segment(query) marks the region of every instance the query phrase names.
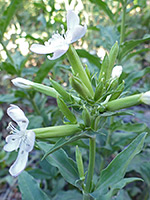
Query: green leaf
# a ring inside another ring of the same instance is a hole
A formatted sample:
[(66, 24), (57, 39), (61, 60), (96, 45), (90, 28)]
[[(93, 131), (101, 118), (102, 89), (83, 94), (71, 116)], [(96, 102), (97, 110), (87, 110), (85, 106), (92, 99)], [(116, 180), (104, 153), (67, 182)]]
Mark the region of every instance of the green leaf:
[(19, 101), (19, 98), (14, 96), (14, 94), (2, 94), (4, 95), (0, 95), (0, 103), (12, 103), (17, 101), (18, 99)]
[(126, 85), (125, 90), (126, 90), (130, 87), (140, 79), (144, 77), (142, 76), (144, 76), (149, 73), (150, 73), (150, 67), (148, 67), (140, 71), (136, 71), (129, 74), (127, 78), (125, 80)]
[(86, 58), (88, 59), (91, 64), (93, 64), (99, 68), (101, 67), (100, 58), (96, 56), (91, 54), (85, 50), (81, 49), (78, 49), (77, 52), (79, 56), (79, 57)]
[(49, 61), (47, 58), (46, 60), (41, 66), (38, 71), (34, 80), (36, 82), (41, 83), (48, 74), (49, 72), (56, 63), (56, 61)]
[(0, 65), (0, 69), (3, 70), (5, 70), (8, 74), (15, 75), (18, 73), (15, 67), (15, 66), (10, 63), (6, 62), (2, 62)]
[(128, 184), (135, 181), (144, 181), (140, 178), (135, 178), (137, 177), (133, 178), (125, 178), (120, 181), (114, 185), (113, 185), (111, 189), (107, 194), (106, 196), (108, 197), (108, 200), (120, 190), (126, 186)]
[(129, 53), (137, 46), (142, 43), (148, 41), (150, 41), (150, 36), (147, 36), (146, 38), (134, 40), (127, 41), (120, 45), (120, 49), (119, 52), (118, 59), (121, 60)]
[(21, 173), (18, 178), (19, 189), (20, 189), (22, 196), (22, 200), (35, 200), (39, 199), (44, 200), (50, 200), (50, 199), (41, 189), (34, 178), (25, 171)]
[(34, 178), (39, 179), (50, 179), (51, 177), (51, 175), (47, 172), (41, 169), (33, 169), (29, 171), (30, 175), (32, 175)]
[(54, 200), (81, 200), (82, 198), (82, 194), (75, 190), (70, 190), (66, 191), (63, 191), (57, 192), (56, 196), (52, 199)]
[(1, 30), (0, 39), (1, 42), (3, 35), (5, 32), (7, 28), (7, 26), (8, 26), (16, 11), (19, 6), (20, 2), (21, 3), (23, 2), (19, 0), (12, 0), (10, 4), (4, 12), (2, 16), (2, 18), (0, 24)]
[(120, 120), (118, 121), (117, 121), (112, 124), (110, 129), (113, 131), (120, 130), (130, 132), (142, 132), (146, 131), (146, 129), (147, 127), (145, 123), (124, 123), (122, 122), (124, 121)]
[(114, 16), (110, 9), (109, 8), (106, 2), (105, 2), (101, 0), (90, 0), (91, 2), (97, 4), (99, 6), (100, 6), (101, 9), (108, 15), (110, 19), (114, 22)]
[(82, 138), (87, 138), (88, 136), (82, 133), (83, 134), (77, 135), (76, 135), (72, 137), (65, 139), (67, 138), (60, 138), (55, 144), (55, 145), (46, 152), (42, 159), (46, 158), (48, 155), (56, 151), (64, 146), (68, 144), (76, 141)]
[(150, 52), (150, 48), (146, 48), (138, 50), (137, 50), (132, 53), (129, 54), (123, 58), (123, 62), (127, 61), (128, 60), (134, 56), (138, 54), (140, 54), (144, 52)]
[(116, 111), (112, 112), (110, 111), (105, 112), (102, 114), (101, 115), (101, 116), (106, 117), (114, 116), (127, 115), (132, 115), (132, 116), (135, 114), (130, 111), (126, 111), (128, 110), (124, 111)]
[(128, 194), (128, 192), (127, 191), (122, 189), (123, 190), (120, 190), (117, 196), (112, 199), (114, 200), (132, 200)]
[[(53, 166), (57, 167), (59, 170), (59, 171), (66, 181), (77, 187), (79, 187), (76, 182), (77, 182), (78, 178), (79, 179), (77, 167), (76, 163), (70, 158), (68, 156), (64, 150), (62, 149), (60, 149), (58, 150), (50, 155), (51, 156), (47, 156), (46, 160)], [(38, 145), (40, 149), (44, 151), (44, 153), (48, 152), (53, 146), (53, 145), (45, 143), (46, 142), (37, 142)]]
[(107, 193), (109, 188), (113, 188), (113, 185), (119, 182), (124, 176), (127, 168), (129, 164), (134, 157), (136, 155), (141, 151), (143, 146), (144, 140), (147, 134), (148, 133), (142, 133), (132, 141), (133, 142), (129, 144), (129, 146), (116, 156), (110, 164), (103, 170), (102, 171), (99, 180), (97, 184), (96, 189), (92, 194), (94, 197), (98, 197), (106, 194)]

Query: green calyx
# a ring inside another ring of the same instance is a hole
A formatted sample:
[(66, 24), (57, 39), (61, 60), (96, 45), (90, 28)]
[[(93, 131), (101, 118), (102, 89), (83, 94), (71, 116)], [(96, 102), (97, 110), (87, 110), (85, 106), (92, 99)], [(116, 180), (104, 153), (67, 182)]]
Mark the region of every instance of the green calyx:
[(34, 129), (31, 131), (35, 132), (36, 136), (36, 138), (42, 138), (40, 139), (44, 138), (47, 139), (45, 138), (50, 138), (63, 137), (73, 135), (82, 131), (82, 130), (78, 124), (74, 125), (65, 125), (55, 126), (43, 128), (40, 128)]

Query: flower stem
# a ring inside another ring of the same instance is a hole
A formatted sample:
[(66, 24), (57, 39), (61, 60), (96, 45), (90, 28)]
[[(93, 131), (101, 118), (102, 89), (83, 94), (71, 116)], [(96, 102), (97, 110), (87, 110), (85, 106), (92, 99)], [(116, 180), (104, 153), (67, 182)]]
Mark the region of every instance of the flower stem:
[(94, 96), (94, 92), (92, 87), (91, 82), (88, 77), (86, 71), (85, 71), (83, 66), (78, 55), (75, 50), (73, 46), (71, 44), (67, 52), (67, 54), (69, 61), (76, 75), (78, 75), (80, 79), (88, 89), (90, 92), (92, 96)]
[(121, 26), (121, 33), (120, 40), (120, 44), (124, 42), (125, 36), (125, 24), (126, 10), (126, 0), (125, 1), (122, 5), (123, 7), (122, 19)]
[[(92, 180), (94, 171), (95, 161), (96, 146), (95, 137), (91, 138), (90, 139), (89, 154), (89, 161), (88, 172), (86, 185), (85, 192), (87, 193), (91, 192), (92, 186)], [(87, 197), (89, 196), (87, 195), (86, 195)]]

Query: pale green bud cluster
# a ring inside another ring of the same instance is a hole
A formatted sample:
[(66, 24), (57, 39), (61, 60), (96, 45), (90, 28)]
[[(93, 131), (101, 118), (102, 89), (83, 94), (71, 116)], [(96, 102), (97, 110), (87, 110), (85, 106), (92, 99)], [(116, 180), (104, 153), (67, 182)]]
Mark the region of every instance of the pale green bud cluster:
[[(124, 89), (125, 81), (120, 82), (119, 79), (122, 73), (122, 65), (114, 65), (118, 54), (119, 48), (117, 41), (110, 51), (109, 55), (106, 54), (102, 62), (100, 72), (98, 76), (90, 74), (88, 67), (84, 68), (80, 60), (78, 55), (75, 50), (71, 44), (67, 52), (67, 55), (70, 62), (73, 75), (71, 75), (69, 80), (73, 90), (68, 91), (63, 87), (56, 81), (50, 79), (51, 87), (46, 86), (42, 84), (37, 83), (21, 78), (17, 78), (12, 80), (13, 84), (18, 87), (25, 89), (33, 89), (49, 96), (51, 96), (57, 99), (57, 104), (59, 109), (62, 113), (64, 117), (64, 123), (70, 125), (66, 125), (51, 127), (41, 128), (32, 130), (36, 133), (37, 138), (42, 138), (61, 137), (70, 136), (80, 132), (84, 130), (91, 130), (97, 131), (100, 125), (105, 122), (105, 118), (101, 118), (101, 114), (107, 111), (114, 111), (143, 103), (150, 105), (150, 91), (142, 94), (138, 94), (122, 98), (120, 97)], [(83, 170), (81, 166), (81, 156), (78, 146), (76, 152), (76, 157), (79, 168), (80, 179), (83, 179), (84, 175)], [(80, 126), (74, 113), (74, 109), (73, 105), (82, 113), (80, 119), (81, 117)], [(95, 87), (91, 87), (93, 82)]]

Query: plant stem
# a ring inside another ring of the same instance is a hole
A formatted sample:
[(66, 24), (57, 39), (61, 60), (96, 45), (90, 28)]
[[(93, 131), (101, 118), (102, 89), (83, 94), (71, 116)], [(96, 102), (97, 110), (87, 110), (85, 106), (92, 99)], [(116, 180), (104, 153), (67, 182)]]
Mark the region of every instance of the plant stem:
[[(110, 145), (111, 140), (111, 136), (112, 132), (110, 129), (108, 132), (107, 140), (106, 141), (106, 145)], [(110, 118), (110, 126), (111, 126), (114, 120), (114, 117), (112, 115)]]
[(125, 24), (126, 10), (126, 0), (125, 1), (122, 5), (123, 7), (122, 19), (121, 26), (121, 31), (120, 40), (120, 44), (124, 42), (125, 34)]
[(83, 193), (83, 200), (90, 200), (90, 196), (86, 193)]
[(2, 41), (1, 42), (1, 43), (3, 47), (3, 48), (5, 51), (8, 57), (12, 64), (14, 64), (14, 62), (10, 54)]
[(88, 193), (91, 191), (92, 187), (92, 180), (94, 171), (95, 161), (96, 146), (95, 137), (91, 138), (90, 139), (89, 154), (89, 161), (88, 172), (86, 185), (85, 192)]

